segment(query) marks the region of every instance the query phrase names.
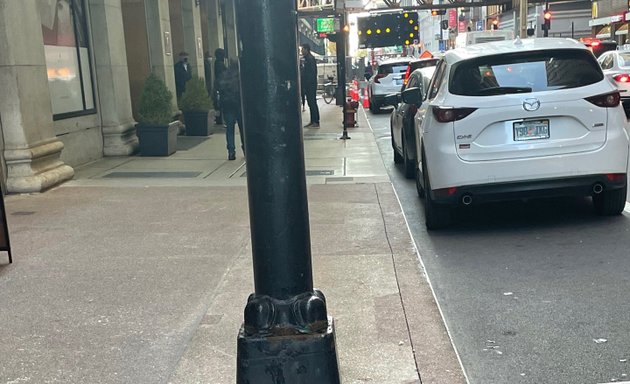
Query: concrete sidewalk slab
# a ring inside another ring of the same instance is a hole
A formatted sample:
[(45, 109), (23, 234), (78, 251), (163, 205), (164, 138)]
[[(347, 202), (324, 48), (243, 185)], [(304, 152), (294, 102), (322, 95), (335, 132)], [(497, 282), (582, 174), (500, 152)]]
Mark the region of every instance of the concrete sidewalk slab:
[[(225, 136), (216, 133), (206, 138), (178, 138), (180, 150), (173, 156), (152, 159), (136, 156), (103, 159), (78, 170), (74, 180), (43, 194), (7, 196), (6, 201), (15, 264), (0, 266), (0, 326), (1, 382), (128, 383), (235, 383), (236, 339), (248, 295), (253, 292), (253, 286), (245, 160), (241, 156), (235, 161), (226, 161)], [(309, 207), (315, 285), (327, 295), (329, 314), (336, 319), (339, 365), (344, 383), (420, 383), (459, 384), (465, 381), (394, 192), (364, 113), (358, 115), (359, 127), (348, 129), (352, 140), (340, 140), (340, 108), (322, 104), (322, 127), (304, 130)]]

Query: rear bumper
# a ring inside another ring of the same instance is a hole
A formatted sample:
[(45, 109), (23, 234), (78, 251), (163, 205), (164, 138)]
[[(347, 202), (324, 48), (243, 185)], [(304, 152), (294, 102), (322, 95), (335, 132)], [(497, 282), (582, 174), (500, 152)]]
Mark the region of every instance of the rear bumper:
[(626, 174), (619, 174), (618, 178), (611, 180), (604, 174), (552, 179), (536, 180), (475, 185), (470, 185), (459, 187), (435, 190), (431, 191), (431, 195), (435, 203), (454, 205), (463, 204), (462, 202), (466, 196), (471, 198), (472, 204), (522, 199), (527, 198), (537, 198), (567, 196), (589, 196), (594, 194), (594, 188), (600, 186), (606, 191), (620, 189), (626, 186), (627, 180)]

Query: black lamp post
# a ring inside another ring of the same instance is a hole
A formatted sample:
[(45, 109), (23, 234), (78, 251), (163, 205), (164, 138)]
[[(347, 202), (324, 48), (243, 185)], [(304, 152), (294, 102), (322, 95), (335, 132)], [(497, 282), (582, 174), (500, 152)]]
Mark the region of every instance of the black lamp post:
[(241, 94), (242, 99), (255, 289), (249, 298), (244, 311), (244, 323), (238, 335), (237, 384), (315, 383), (322, 384), (336, 384), (340, 382), (336, 352), (333, 321), (328, 317), (324, 295), (313, 288), (310, 240), (299, 88), (297, 37), (297, 16), (295, 0), (236, 0), (236, 13), (240, 53)]

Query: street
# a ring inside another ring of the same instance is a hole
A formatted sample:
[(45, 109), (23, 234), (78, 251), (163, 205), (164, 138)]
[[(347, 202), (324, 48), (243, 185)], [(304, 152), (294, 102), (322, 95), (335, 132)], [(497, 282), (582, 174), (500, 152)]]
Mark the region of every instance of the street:
[(486, 205), (457, 212), (455, 224), (446, 230), (427, 232), (424, 221), (424, 205), (417, 195), (414, 181), (405, 179), (402, 168), (394, 164), (389, 125), (390, 110), (384, 110), (377, 114), (366, 112), (386, 167), (399, 198), (416, 245), (469, 381), (474, 384), (537, 383), (598, 383), (625, 382), (629, 380), (630, 310), (626, 289), (630, 274), (630, 262), (628, 258), (630, 222), (628, 213), (617, 217), (599, 217), (594, 214), (590, 199), (559, 199)]

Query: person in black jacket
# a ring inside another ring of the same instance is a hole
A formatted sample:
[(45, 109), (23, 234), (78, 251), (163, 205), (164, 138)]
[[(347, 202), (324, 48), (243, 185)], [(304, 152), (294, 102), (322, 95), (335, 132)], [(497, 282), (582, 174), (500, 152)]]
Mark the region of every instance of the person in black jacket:
[(237, 61), (231, 60), (229, 68), (225, 69), (218, 80), (219, 92), (219, 97), (221, 109), (221, 113), (226, 126), (226, 137), (228, 156), (228, 160), (236, 160), (235, 141), (235, 134), (234, 127), (237, 122), (238, 124), (241, 142), (241, 146), (244, 152), (244, 142), (242, 118), (241, 108), (240, 85), (240, 79), (238, 65)]
[[(217, 48), (215, 51), (214, 74), (214, 78), (216, 83), (217, 84), (223, 73), (226, 69), (225, 62), (225, 51), (221, 48)], [(219, 125), (223, 123), (222, 119), (221, 112), (219, 97), (219, 88), (217, 85), (215, 92), (213, 99), (213, 102), (216, 113), (215, 116), (215, 124)]]
[(304, 58), (304, 67), (302, 79), (302, 84), (303, 92), (305, 93), (310, 112), (310, 123), (304, 126), (307, 127), (318, 128), (320, 120), (319, 111), (316, 98), (317, 84), (317, 64), (315, 58), (311, 53), (310, 44), (302, 44), (302, 54)]
[(176, 89), (176, 94), (178, 101), (182, 95), (185, 90), (186, 82), (192, 78), (192, 70), (188, 61), (188, 54), (185, 52), (181, 52), (179, 55), (179, 60), (174, 66)]

